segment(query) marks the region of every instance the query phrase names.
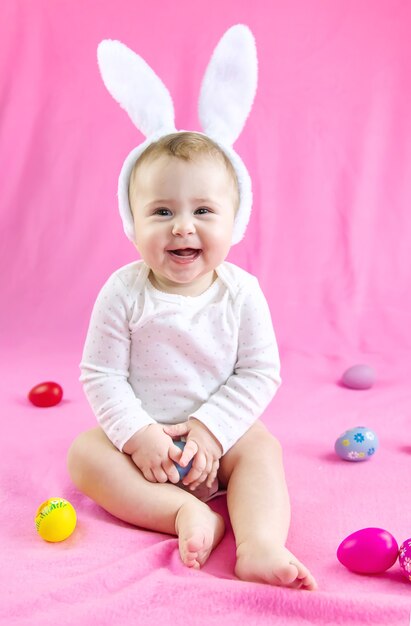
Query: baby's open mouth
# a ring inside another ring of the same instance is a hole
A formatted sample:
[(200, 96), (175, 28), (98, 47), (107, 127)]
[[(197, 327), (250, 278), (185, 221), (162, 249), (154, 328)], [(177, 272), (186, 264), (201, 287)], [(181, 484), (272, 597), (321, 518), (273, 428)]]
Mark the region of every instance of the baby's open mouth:
[(171, 250), (170, 252), (179, 256), (190, 256), (198, 252), (199, 252), (199, 250), (190, 248), (184, 248), (186, 249), (181, 249)]
[(187, 261), (196, 259), (200, 254), (202, 249), (185, 248), (181, 249), (169, 250), (170, 255), (181, 260), (185, 259)]

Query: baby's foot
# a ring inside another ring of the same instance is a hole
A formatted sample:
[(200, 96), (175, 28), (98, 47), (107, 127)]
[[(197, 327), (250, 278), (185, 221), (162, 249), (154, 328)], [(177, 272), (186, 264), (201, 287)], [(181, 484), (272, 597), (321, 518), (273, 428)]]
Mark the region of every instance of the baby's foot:
[(175, 526), (179, 541), (179, 550), (182, 561), (186, 566), (198, 569), (205, 563), (211, 552), (218, 544), (221, 540), (224, 534), (224, 523), (223, 519), (219, 514), (215, 513), (204, 503), (196, 501), (192, 503), (184, 504), (177, 513)]
[(317, 589), (317, 584), (314, 578), (307, 568), (290, 552), (284, 546), (272, 546), (262, 543), (246, 542), (239, 545), (237, 549), (237, 560), (235, 570), (236, 575), (242, 580), (258, 582), (263, 582), (274, 585), (283, 586), (300, 589), (313, 590)]

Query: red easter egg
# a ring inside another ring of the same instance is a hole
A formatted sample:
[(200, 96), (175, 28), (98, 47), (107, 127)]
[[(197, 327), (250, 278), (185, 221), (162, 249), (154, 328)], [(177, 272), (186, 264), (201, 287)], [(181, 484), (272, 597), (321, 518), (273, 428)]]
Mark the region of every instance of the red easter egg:
[(32, 388), (28, 394), (28, 398), (33, 405), (40, 407), (50, 407), (58, 404), (62, 400), (63, 394), (63, 389), (57, 382), (46, 381), (38, 384)]
[(379, 528), (364, 528), (353, 533), (344, 539), (341, 543), (337, 551), (337, 559), (348, 569), (354, 572), (368, 574), (382, 573), (391, 567), (397, 559), (398, 555), (398, 545), (394, 537), (386, 530)]

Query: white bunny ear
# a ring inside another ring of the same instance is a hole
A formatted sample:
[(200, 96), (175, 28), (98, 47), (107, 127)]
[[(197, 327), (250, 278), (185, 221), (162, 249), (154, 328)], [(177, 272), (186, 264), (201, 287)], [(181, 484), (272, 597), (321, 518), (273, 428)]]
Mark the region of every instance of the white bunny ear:
[(225, 33), (215, 49), (205, 73), (201, 89), (199, 103), (199, 117), (205, 133), (219, 142), (231, 145), (235, 142), (242, 130), (251, 109), (256, 92), (257, 82), (257, 56), (254, 38), (249, 28), (240, 24), (232, 27)]
[(121, 42), (113, 40), (103, 40), (98, 47), (98, 63), (104, 84), (112, 96), (126, 111), (137, 128), (147, 137), (175, 132), (173, 102), (167, 89), (161, 80), (143, 59)]

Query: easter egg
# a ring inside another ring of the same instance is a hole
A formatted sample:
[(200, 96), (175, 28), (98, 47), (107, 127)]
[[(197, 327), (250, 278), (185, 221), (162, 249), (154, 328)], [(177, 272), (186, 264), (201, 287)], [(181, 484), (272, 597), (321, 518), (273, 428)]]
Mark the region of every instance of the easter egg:
[(402, 543), (399, 550), (399, 563), (401, 571), (406, 578), (411, 582), (411, 537)]
[(37, 510), (35, 517), (35, 522), (36, 530), (43, 539), (49, 542), (59, 542), (68, 538), (73, 532), (76, 526), (77, 519), (75, 510), (71, 503), (64, 499), (57, 497), (53, 497), (42, 503)]
[(358, 426), (344, 432), (335, 442), (335, 451), (341, 459), (351, 461), (363, 461), (367, 460), (374, 455), (379, 446), (379, 442), (376, 434), (372, 429), (362, 426)]
[(63, 389), (58, 383), (49, 381), (47, 382), (43, 382), (36, 385), (32, 388), (28, 394), (28, 398), (33, 405), (40, 407), (50, 407), (56, 405), (62, 400), (63, 394)]
[[(186, 476), (190, 470), (192, 466), (192, 461), (190, 461), (188, 465), (186, 467), (182, 467), (177, 463), (175, 463), (175, 465), (179, 474), (180, 478), (180, 480)], [(185, 446), (185, 442), (183, 441), (174, 441), (174, 444), (182, 450), (183, 450)]]
[(375, 381), (375, 372), (373, 368), (365, 364), (357, 364), (347, 369), (342, 376), (342, 383), (349, 388), (359, 390), (363, 390), (371, 388)]
[(359, 530), (351, 534), (342, 541), (337, 550), (337, 558), (346, 568), (353, 572), (367, 574), (374, 574), (383, 572), (390, 568), (394, 564), (397, 559), (398, 553), (398, 545), (394, 537), (387, 531), (383, 529), (370, 527)]

